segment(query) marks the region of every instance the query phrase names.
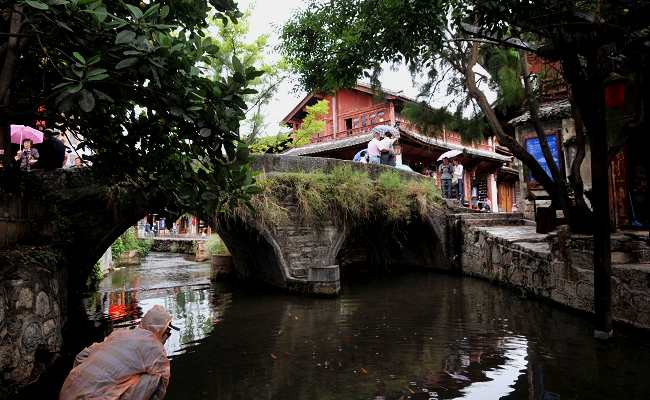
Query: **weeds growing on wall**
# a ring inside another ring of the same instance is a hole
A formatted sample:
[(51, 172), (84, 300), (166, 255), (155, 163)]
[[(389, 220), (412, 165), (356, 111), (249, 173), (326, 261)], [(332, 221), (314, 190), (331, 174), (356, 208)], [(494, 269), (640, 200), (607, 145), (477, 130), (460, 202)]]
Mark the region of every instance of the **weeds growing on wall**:
[(441, 196), (431, 180), (404, 180), (397, 171), (385, 171), (375, 180), (371, 179), (366, 171), (355, 170), (350, 166), (339, 166), (330, 173), (316, 172), (280, 173), (258, 177), (258, 182), (261, 192), (251, 199), (251, 208), (241, 203), (225, 210), (227, 214), (245, 219), (252, 218), (259, 224), (269, 227), (281, 224), (291, 216), (287, 207), (297, 207), (297, 215), (306, 222), (318, 225), (326, 221), (342, 224), (347, 221), (396, 223), (406, 222), (415, 217), (423, 217), (427, 212), (441, 203)]
[(131, 227), (118, 238), (111, 246), (113, 260), (117, 260), (120, 256), (122, 254), (129, 251), (136, 250), (141, 257), (147, 256), (153, 244), (153, 239), (147, 239), (141, 240), (137, 238), (136, 229), (137, 228)]

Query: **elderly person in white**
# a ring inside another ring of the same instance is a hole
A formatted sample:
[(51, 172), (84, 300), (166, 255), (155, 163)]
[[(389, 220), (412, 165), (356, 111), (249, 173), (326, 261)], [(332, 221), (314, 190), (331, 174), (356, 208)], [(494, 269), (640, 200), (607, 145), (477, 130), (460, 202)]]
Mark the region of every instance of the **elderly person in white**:
[(381, 155), (380, 146), (380, 140), (381, 136), (379, 132), (373, 130), (373, 138), (368, 144), (368, 148), (369, 164), (380, 164), (380, 153)]

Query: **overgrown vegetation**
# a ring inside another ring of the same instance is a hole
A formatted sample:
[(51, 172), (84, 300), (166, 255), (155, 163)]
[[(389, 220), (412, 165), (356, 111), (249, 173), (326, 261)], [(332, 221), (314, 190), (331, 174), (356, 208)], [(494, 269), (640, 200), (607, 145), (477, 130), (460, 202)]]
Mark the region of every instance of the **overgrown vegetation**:
[(208, 239), (206, 245), (208, 251), (210, 255), (217, 255), (226, 256), (231, 254), (222, 239), (217, 235), (211, 235)]
[(315, 105), (305, 107), (307, 114), (302, 123), (299, 129), (296, 130), (293, 134), (293, 143), (295, 147), (299, 147), (308, 144), (311, 138), (325, 131), (326, 123), (322, 118), (327, 115), (329, 111), (329, 102), (326, 100), (319, 100)]
[(252, 153), (280, 153), (290, 148), (294, 147), (293, 141), (288, 134), (282, 133), (276, 134), (278, 135), (258, 137), (253, 143), (249, 145), (249, 148)]
[(147, 256), (153, 244), (153, 239), (147, 239), (141, 240), (137, 238), (136, 229), (132, 226), (118, 238), (111, 246), (113, 260), (119, 259), (120, 255), (133, 250), (136, 250), (141, 257)]
[(95, 291), (98, 287), (99, 284), (103, 277), (103, 273), (102, 273), (100, 260), (98, 260), (93, 266), (90, 272), (86, 281), (86, 291)]
[(281, 173), (259, 177), (257, 182), (261, 192), (252, 197), (250, 208), (242, 203), (235, 207), (225, 210), (228, 214), (245, 219), (254, 218), (258, 224), (268, 227), (281, 224), (290, 218), (288, 203), (298, 204), (297, 211), (300, 218), (317, 226), (326, 221), (332, 221), (336, 224), (342, 224), (349, 221), (383, 223), (407, 222), (415, 217), (423, 217), (431, 210), (440, 204), (441, 198), (439, 191), (430, 180), (404, 180), (397, 171), (386, 171), (374, 180), (364, 171), (355, 170), (350, 166), (340, 166), (329, 173), (313, 172)]

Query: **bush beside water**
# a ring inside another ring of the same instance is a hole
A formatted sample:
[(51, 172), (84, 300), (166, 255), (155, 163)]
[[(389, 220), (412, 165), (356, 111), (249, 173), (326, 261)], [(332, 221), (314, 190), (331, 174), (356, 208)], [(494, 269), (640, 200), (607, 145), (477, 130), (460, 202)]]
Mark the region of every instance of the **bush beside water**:
[(149, 252), (153, 244), (153, 239), (145, 239), (141, 240), (137, 238), (136, 228), (131, 227), (118, 238), (111, 246), (113, 260), (117, 260), (123, 254), (133, 250), (137, 251), (140, 257), (145, 257)]
[(226, 256), (230, 255), (230, 253), (223, 241), (218, 235), (211, 235), (208, 239), (206, 243), (207, 250), (210, 255), (217, 255)]

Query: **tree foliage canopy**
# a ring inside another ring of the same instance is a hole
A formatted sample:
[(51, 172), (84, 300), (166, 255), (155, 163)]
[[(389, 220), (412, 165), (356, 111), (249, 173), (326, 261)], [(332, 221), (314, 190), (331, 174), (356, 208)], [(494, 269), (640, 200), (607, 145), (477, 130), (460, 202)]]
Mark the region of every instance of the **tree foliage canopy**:
[(326, 100), (319, 100), (316, 104), (306, 107), (307, 114), (303, 121), (301, 126), (293, 134), (293, 146), (302, 146), (308, 144), (311, 138), (319, 134), (324, 132), (326, 125), (325, 121), (323, 119), (329, 112), (329, 102)]
[[(72, 0), (46, 0), (14, 1), (0, 0), (0, 8), (3, 12), (2, 31), (9, 34), (0, 38), (0, 104), (3, 120), (13, 123), (30, 123), (36, 119), (46, 120), (49, 126), (56, 126), (81, 140), (80, 147), (91, 151), (92, 169), (109, 178), (127, 178), (146, 189), (142, 195), (171, 197), (174, 207), (194, 207), (200, 202), (212, 208), (232, 198), (246, 196), (251, 187), (251, 175), (246, 166), (247, 150), (239, 141), (239, 126), (247, 111), (246, 97), (255, 93), (250, 87), (263, 73), (236, 57), (221, 59), (223, 44), (206, 35), (209, 17), (219, 19), (224, 27), (237, 21), (240, 14), (232, 0), (160, 1), (147, 4), (137, 1)], [(209, 73), (214, 70), (225, 71), (217, 74)]]
[[(462, 113), (428, 108), (421, 104), (407, 108), (406, 113), (435, 135), (442, 124), (453, 124), (466, 136), (482, 128), (483, 121), (487, 122), (501, 144), (506, 146), (530, 169), (533, 176), (550, 194), (556, 207), (564, 210), (569, 221), (573, 207), (582, 209), (574, 215), (587, 215), (580, 176), (580, 164), (584, 158), (584, 136), (581, 120), (591, 139), (605, 136), (605, 115), (603, 90), (608, 77), (614, 72), (640, 75), (647, 74), (650, 49), (650, 31), (647, 16), (650, 12), (650, 3), (640, 0), (585, 1), (571, 2), (560, 0), (539, 1), (501, 0), (421, 0), (405, 1), (383, 0), (323, 1), (311, 0), (302, 11), (296, 12), (282, 30), (283, 50), (293, 69), (298, 72), (306, 89), (327, 91), (353, 86), (361, 76), (370, 77), (376, 84), (383, 65), (404, 62), (413, 73), (424, 74), (426, 80), (420, 96), (426, 101), (438, 93), (443, 81), (448, 93), (455, 95), (458, 105), (475, 110), (468, 120)], [(522, 50), (534, 52), (550, 60), (560, 62), (575, 106), (577, 139), (579, 151), (571, 166), (571, 175), (567, 179), (553, 161), (538, 114), (538, 81), (531, 77), (520, 54)], [(515, 138), (499, 117), (513, 107), (518, 110), (523, 104), (528, 106), (533, 124), (552, 176), (548, 176), (537, 162)], [(484, 92), (485, 84), (498, 92), (498, 103), (490, 103)], [(490, 74), (480, 73), (479, 65)], [(599, 191), (599, 199), (607, 198)]]
[(285, 78), (286, 66), (282, 60), (274, 62), (269, 60), (266, 54), (269, 50), (269, 34), (263, 34), (253, 39), (249, 39), (251, 10), (247, 10), (237, 19), (236, 23), (230, 23), (226, 20), (218, 18), (211, 18), (210, 27), (206, 30), (206, 34), (218, 50), (209, 66), (214, 68), (213, 74), (221, 76), (233, 75), (236, 71), (232, 62), (234, 55), (247, 69), (252, 67), (264, 73), (253, 80), (248, 85), (257, 92), (243, 96), (248, 107), (245, 112), (246, 116), (240, 127), (240, 135), (245, 142), (250, 145), (259, 135), (264, 133), (266, 122), (264, 117), (265, 107), (272, 99), (281, 83)]

